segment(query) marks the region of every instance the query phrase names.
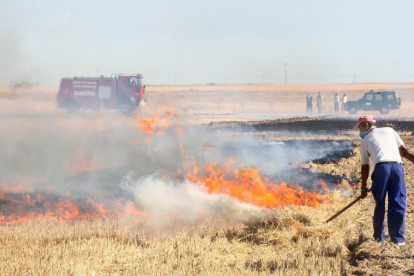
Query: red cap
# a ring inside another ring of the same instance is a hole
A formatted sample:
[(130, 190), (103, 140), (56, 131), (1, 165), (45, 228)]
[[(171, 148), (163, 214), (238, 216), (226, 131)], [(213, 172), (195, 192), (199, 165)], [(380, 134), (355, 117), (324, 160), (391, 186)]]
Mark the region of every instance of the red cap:
[(364, 122), (374, 122), (374, 123), (376, 122), (374, 117), (371, 115), (364, 115), (360, 117), (356, 125), (356, 126), (352, 129), (357, 130), (359, 125)]

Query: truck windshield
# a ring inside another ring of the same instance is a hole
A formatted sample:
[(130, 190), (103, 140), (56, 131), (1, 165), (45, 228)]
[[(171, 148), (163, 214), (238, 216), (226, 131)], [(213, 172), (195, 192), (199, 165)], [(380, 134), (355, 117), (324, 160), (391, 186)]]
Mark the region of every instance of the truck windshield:
[(136, 77), (131, 77), (133, 78), (129, 78), (129, 83), (128, 81), (129, 86), (141, 87), (141, 79)]

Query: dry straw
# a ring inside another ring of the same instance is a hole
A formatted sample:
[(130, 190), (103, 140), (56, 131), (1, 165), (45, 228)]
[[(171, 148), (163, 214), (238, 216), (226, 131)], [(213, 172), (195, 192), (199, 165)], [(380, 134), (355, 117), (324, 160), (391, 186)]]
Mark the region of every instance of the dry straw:
[(154, 228), (142, 218), (105, 219), (99, 220), (64, 222), (58, 223), (47, 221), (31, 221), (21, 225), (0, 227), (0, 274), (5, 275), (170, 275), (232, 275), (237, 274), (250, 275), (274, 273), (278, 275), (337, 275), (346, 273), (350, 248), (357, 243), (360, 231), (357, 218), (362, 208), (366, 208), (367, 202), (357, 205), (343, 216), (328, 224), (323, 223), (326, 219), (350, 200), (342, 197), (339, 191), (333, 191), (332, 196), (335, 200), (318, 208), (303, 206), (288, 206), (270, 211), (268, 221), (259, 224), (241, 227), (212, 217), (207, 219), (201, 225), (182, 225), (179, 221), (165, 229)]

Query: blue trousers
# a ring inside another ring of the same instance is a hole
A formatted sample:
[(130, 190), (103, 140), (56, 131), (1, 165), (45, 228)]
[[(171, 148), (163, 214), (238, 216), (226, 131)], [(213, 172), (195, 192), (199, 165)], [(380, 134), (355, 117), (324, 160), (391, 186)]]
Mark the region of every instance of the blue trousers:
[(400, 243), (405, 241), (404, 233), (405, 229), (406, 195), (407, 197), (403, 166), (401, 164), (391, 163), (384, 164), (377, 164), (371, 177), (372, 181), (372, 193), (376, 203), (373, 220), (374, 236), (375, 240), (383, 242), (385, 241), (384, 225), (385, 203), (386, 194), (388, 193), (388, 229), (391, 240), (395, 243)]

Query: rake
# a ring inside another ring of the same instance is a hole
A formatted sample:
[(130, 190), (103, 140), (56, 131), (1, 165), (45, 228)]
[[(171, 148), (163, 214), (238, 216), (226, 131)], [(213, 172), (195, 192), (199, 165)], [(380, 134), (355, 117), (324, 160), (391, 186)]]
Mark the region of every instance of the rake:
[[(362, 199), (361, 195), (359, 196), (354, 200), (342, 209), (336, 213), (336, 214), (329, 218), (326, 222), (327, 223), (331, 221), (340, 215), (356, 203), (360, 200)], [(367, 192), (368, 193), (372, 190), (370, 189), (368, 189)]]

